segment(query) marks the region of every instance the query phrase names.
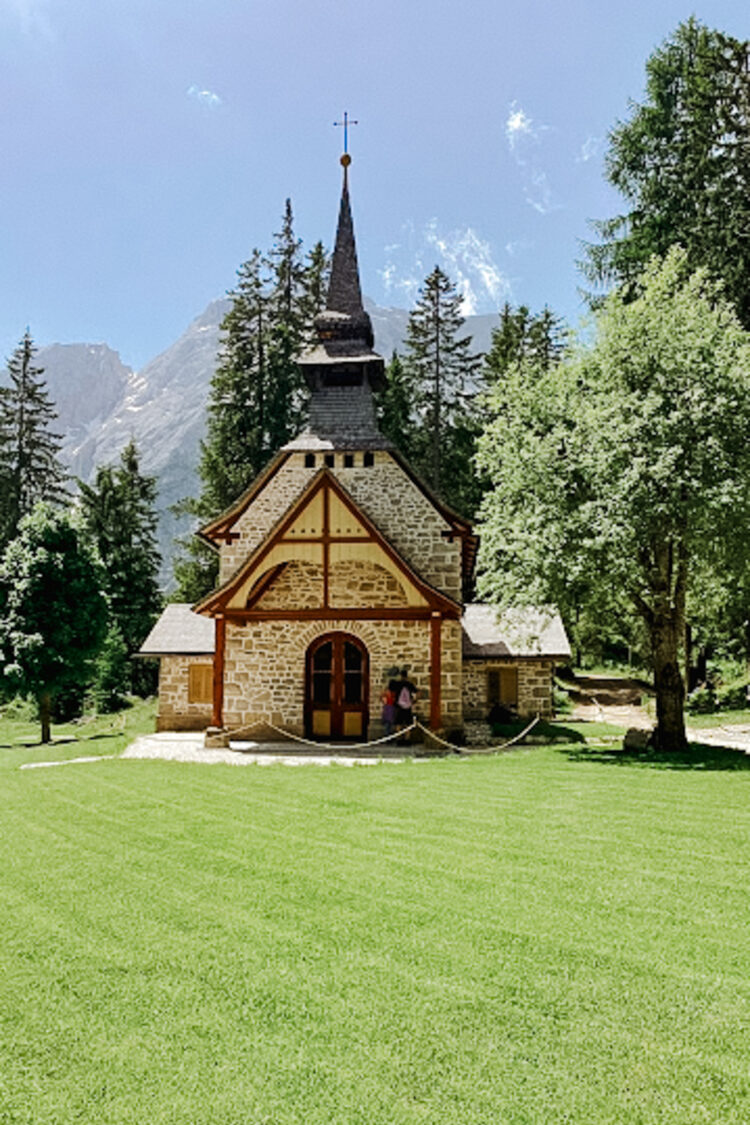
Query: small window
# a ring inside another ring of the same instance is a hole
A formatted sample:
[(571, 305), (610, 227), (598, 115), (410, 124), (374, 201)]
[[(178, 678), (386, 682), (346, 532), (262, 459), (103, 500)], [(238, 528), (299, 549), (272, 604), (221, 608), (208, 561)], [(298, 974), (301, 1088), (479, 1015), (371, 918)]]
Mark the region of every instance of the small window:
[(354, 453), (345, 453), (343, 461), (345, 468), (354, 468)]
[(189, 664), (188, 702), (200, 704), (211, 703), (213, 699), (213, 666), (208, 664)]
[(374, 464), (374, 452), (365, 452), (363, 456), (363, 463), (364, 467), (372, 467)]
[(332, 453), (327, 453), (324, 457), (325, 465), (329, 468), (333, 468), (335, 464), (335, 455)]
[(513, 707), (517, 706), (518, 698), (518, 684), (517, 669), (513, 667), (488, 668), (487, 675), (487, 702), (490, 707), (496, 704)]
[(304, 463), (306, 468), (315, 468), (315, 454), (311, 453), (307, 453), (305, 456)]

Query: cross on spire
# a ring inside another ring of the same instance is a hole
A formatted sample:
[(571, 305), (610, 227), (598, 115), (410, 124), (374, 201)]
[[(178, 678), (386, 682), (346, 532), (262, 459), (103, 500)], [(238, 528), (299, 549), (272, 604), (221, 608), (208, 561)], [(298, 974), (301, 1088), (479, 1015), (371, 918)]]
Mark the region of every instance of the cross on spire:
[(348, 129), (349, 125), (356, 125), (360, 122), (356, 120), (349, 120), (346, 110), (343, 115), (343, 121), (334, 122), (333, 124), (338, 127), (343, 126), (344, 130), (344, 155), (348, 155)]

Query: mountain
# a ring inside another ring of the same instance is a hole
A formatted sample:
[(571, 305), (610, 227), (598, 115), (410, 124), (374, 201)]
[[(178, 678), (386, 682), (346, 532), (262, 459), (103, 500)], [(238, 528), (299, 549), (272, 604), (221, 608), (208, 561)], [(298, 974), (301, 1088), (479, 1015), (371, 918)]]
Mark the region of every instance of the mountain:
[[(62, 458), (73, 476), (90, 481), (99, 465), (114, 463), (129, 440), (134, 437), (140, 454), (142, 469), (158, 478), (159, 538), (164, 561), (163, 580), (169, 582), (174, 537), (187, 531), (189, 522), (170, 513), (173, 503), (198, 493), (197, 467), (200, 443), (205, 431), (205, 407), (219, 345), (220, 325), (229, 307), (229, 299), (215, 299), (176, 342), (137, 372), (123, 364), (117, 353), (104, 344), (55, 344), (39, 349), (38, 362), (44, 368), (48, 389), (58, 411), (57, 432), (63, 436)], [(407, 310), (381, 307), (365, 301), (373, 323), (376, 349), (387, 359), (402, 345), (408, 318)], [(466, 318), (466, 331), (473, 336), (476, 351), (486, 351), (497, 315)]]

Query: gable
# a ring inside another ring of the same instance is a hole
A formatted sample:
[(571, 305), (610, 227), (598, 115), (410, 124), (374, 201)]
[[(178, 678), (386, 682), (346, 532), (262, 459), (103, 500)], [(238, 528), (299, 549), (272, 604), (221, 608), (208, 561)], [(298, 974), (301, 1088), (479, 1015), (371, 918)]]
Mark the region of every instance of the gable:
[[(332, 473), (322, 468), (275, 528), (226, 583), (196, 606), (196, 612), (209, 615), (226, 614), (241, 617), (303, 613), (310, 616), (317, 611), (370, 610), (378, 608), (428, 613), (433, 609), (456, 616), (460, 606), (423, 580), (355, 503)], [(371, 580), (361, 584), (361, 595), (352, 597), (352, 605), (343, 604), (339, 590), (343, 563), (348, 570), (371, 573)], [(297, 590), (289, 580), (289, 570), (294, 567), (307, 577)], [(389, 588), (389, 605), (373, 605), (376, 590)], [(285, 582), (287, 587), (286, 604), (278, 607), (278, 591)]]

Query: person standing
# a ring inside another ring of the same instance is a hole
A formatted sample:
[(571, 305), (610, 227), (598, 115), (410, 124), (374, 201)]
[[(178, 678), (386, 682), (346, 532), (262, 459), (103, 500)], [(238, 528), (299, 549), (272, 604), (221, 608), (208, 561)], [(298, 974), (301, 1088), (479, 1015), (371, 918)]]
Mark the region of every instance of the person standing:
[(402, 668), (400, 678), (397, 682), (396, 699), (396, 712), (395, 721), (397, 730), (401, 731), (410, 726), (414, 721), (413, 709), (417, 694), (417, 688), (408, 678), (408, 668)]

